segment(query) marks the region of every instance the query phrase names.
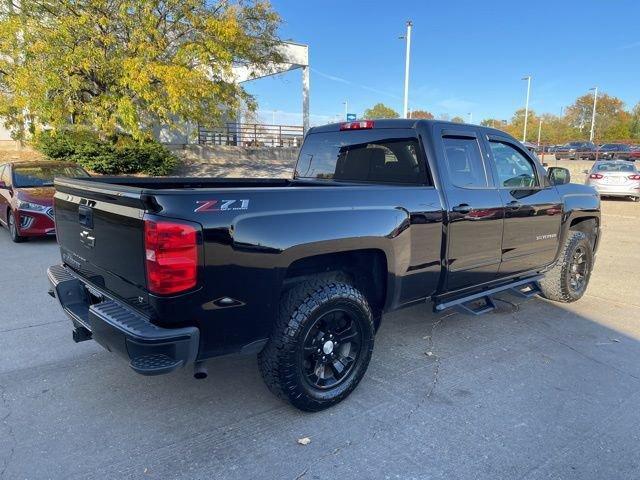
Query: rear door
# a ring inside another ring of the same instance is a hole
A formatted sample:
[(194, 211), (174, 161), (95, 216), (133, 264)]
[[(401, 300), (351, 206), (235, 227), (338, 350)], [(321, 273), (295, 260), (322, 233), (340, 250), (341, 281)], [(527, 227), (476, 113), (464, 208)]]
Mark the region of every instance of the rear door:
[(501, 258), (501, 250), (504, 206), (498, 191), (495, 187), (491, 171), (484, 158), (483, 148), (478, 129), (469, 125), (460, 125), (442, 124), (436, 127), (435, 137), (441, 139), (439, 156), (447, 203), (448, 224), (447, 229), (447, 290), (454, 290), (490, 281), (496, 278)]
[(500, 195), (505, 210), (500, 275), (509, 275), (545, 266), (554, 260), (558, 245), (562, 213), (561, 199), (555, 187), (551, 186), (545, 178), (545, 172), (524, 148), (509, 137), (497, 135), (488, 135), (485, 139), (490, 156), (492, 169), (497, 180)]

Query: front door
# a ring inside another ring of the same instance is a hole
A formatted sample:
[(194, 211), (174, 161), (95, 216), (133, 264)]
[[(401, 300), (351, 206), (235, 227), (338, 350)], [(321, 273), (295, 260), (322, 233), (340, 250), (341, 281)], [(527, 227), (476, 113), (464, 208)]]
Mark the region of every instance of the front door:
[(483, 158), (483, 150), (477, 129), (468, 125), (443, 125), (439, 132), (442, 139), (442, 147), (440, 168), (445, 186), (448, 218), (447, 229), (447, 290), (454, 290), (491, 281), (496, 278), (501, 258), (501, 247), (503, 228), (503, 204), (498, 191), (495, 187), (491, 170)]
[(498, 183), (500, 193), (505, 209), (504, 230), (502, 246), (502, 261), (499, 272), (501, 276), (537, 269), (547, 265), (554, 260), (557, 250), (560, 232), (562, 212), (562, 203), (556, 188), (547, 182), (544, 171), (521, 146), (506, 137), (492, 135), (487, 138), (493, 171)]

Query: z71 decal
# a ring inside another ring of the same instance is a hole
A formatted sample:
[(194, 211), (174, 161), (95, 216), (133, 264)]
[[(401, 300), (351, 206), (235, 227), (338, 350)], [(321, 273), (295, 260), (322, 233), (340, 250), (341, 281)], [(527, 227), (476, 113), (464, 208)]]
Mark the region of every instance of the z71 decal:
[(202, 200), (196, 201), (197, 206), (194, 210), (195, 213), (215, 212), (238, 210), (247, 210), (249, 205), (249, 199), (240, 199), (238, 200)]

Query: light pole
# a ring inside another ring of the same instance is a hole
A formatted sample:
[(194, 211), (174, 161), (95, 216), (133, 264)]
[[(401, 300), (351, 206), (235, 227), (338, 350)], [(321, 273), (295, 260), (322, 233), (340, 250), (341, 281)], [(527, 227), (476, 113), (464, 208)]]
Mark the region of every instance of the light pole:
[(531, 76), (529, 75), (524, 77), (523, 76), (522, 80), (527, 80), (527, 91), (525, 109), (525, 115), (523, 133), (523, 140), (521, 141), (525, 142), (526, 140), (527, 129), (528, 113), (529, 102), (530, 94)]
[(343, 103), (345, 108), (345, 121), (347, 120), (348, 110), (348, 102), (346, 99)]
[(473, 118), (472, 116), (472, 112), (469, 112), (467, 113), (469, 121), (468, 123), (471, 124), (473, 123), (472, 118)]
[(406, 35), (400, 38), (405, 40), (406, 44), (405, 61), (404, 93), (403, 110), (403, 118), (407, 118), (408, 112), (408, 96), (409, 80), (410, 58), (411, 31), (412, 29), (412, 21), (408, 20), (406, 23)]
[(541, 137), (541, 132), (542, 122), (543, 122), (541, 118), (539, 121), (538, 136), (537, 144), (539, 148), (540, 145)]
[(594, 91), (594, 98), (592, 114), (591, 128), (590, 135), (590, 142), (593, 142), (595, 129), (595, 125), (596, 107), (597, 104), (598, 86), (591, 88), (590, 91)]

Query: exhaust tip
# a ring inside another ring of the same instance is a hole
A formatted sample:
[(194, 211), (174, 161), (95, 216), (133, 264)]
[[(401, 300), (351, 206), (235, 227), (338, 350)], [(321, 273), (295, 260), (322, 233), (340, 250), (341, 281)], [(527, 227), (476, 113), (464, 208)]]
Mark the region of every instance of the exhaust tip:
[(208, 370), (206, 366), (202, 363), (201, 362), (194, 364), (194, 378), (200, 380), (206, 379), (208, 376)]

